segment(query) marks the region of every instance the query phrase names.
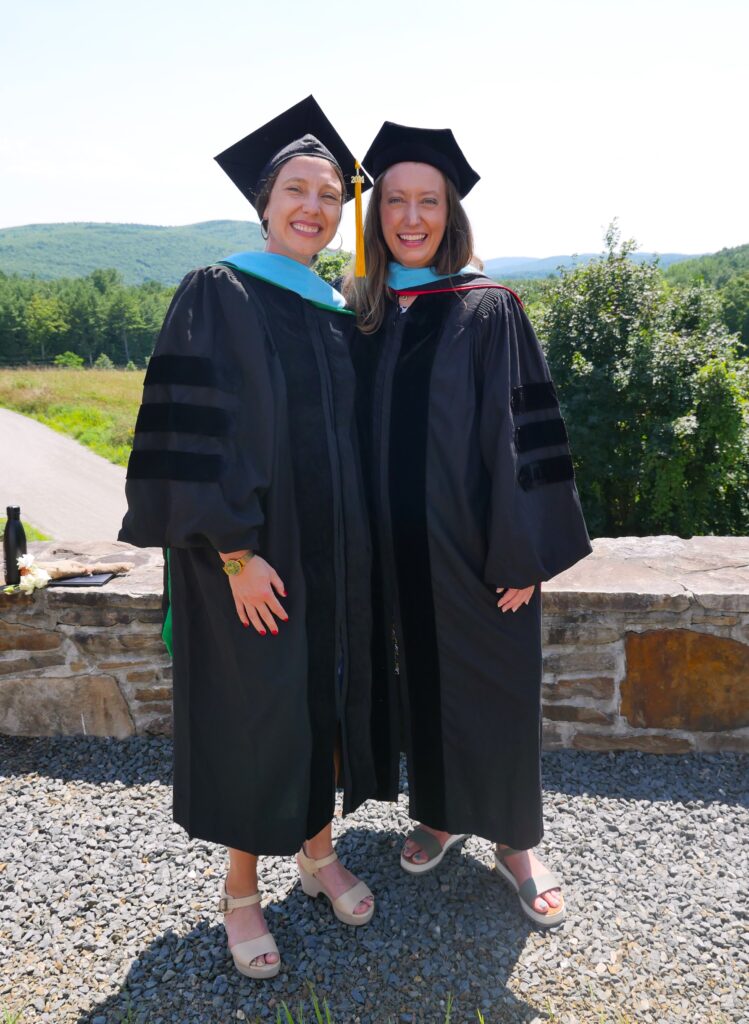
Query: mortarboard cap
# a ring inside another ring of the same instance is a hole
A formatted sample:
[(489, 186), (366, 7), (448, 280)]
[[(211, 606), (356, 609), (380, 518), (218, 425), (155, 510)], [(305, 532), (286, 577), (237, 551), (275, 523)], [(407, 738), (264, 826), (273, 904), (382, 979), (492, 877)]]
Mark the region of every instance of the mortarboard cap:
[(392, 165), (403, 162), (413, 162), (426, 163), (436, 167), (455, 185), (461, 198), (465, 197), (480, 179), (478, 173), (470, 166), (450, 129), (428, 129), (405, 126), (386, 121), (378, 132), (362, 162), (368, 172), (375, 180)]
[(351, 177), (361, 177), (359, 187), (364, 190), (372, 185), (358, 170), (359, 165), (312, 95), (310, 95), (215, 157), (219, 165), (256, 209), (257, 198), (266, 180), (279, 166), (296, 156), (310, 156), (323, 158), (338, 166), (343, 174), (346, 190), (346, 201), (355, 197), (355, 186)]

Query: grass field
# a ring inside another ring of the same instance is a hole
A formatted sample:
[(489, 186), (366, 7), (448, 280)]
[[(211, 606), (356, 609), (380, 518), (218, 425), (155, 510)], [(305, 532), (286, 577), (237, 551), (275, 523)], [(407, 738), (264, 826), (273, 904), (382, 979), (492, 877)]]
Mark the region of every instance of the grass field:
[(0, 406), (10, 409), (34, 418), (56, 430), (77, 440), (108, 460), (119, 465), (126, 465), (132, 442), (133, 430), (141, 397), (144, 371), (55, 368), (0, 369)]
[[(22, 512), (22, 521), (27, 542), (30, 541), (44, 541), (52, 539), (49, 536), (37, 530), (34, 526), (23, 520), (23, 509)], [(0, 516), (0, 537), (4, 530), (7, 520), (7, 516)]]

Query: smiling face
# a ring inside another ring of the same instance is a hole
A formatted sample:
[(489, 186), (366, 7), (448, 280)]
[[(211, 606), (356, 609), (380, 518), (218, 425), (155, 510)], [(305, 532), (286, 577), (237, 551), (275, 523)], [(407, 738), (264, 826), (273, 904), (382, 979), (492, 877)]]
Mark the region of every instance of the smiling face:
[(448, 208), (445, 180), (441, 172), (430, 164), (407, 162), (393, 165), (384, 173), (380, 207), (380, 219), (383, 236), (393, 258), (406, 267), (427, 267), (433, 265), (436, 254), (445, 232), (447, 222)]
[(318, 157), (298, 156), (282, 164), (263, 213), (263, 220), (267, 221), (268, 238), (265, 251), (283, 255), (308, 265), (316, 254), (330, 243), (338, 228), (342, 209), (342, 184), (334, 166), (328, 161)]

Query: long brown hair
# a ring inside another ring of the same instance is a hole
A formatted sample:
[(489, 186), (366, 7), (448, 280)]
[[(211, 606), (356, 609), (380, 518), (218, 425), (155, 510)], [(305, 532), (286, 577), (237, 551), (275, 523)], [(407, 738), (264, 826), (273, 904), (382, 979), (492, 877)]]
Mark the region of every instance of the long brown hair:
[[(387, 264), (393, 258), (385, 242), (380, 217), (380, 206), (385, 174), (381, 174), (374, 184), (364, 224), (364, 237), (367, 274), (365, 278), (355, 278), (353, 268), (346, 274), (342, 289), (347, 302), (356, 312), (360, 331), (368, 334), (377, 331), (383, 322), (387, 299), (393, 296), (387, 285)], [(433, 266), (437, 274), (454, 274), (475, 259), (473, 233), (469, 220), (463, 208), (455, 185), (446, 177), (447, 216), (445, 232), (435, 255)]]

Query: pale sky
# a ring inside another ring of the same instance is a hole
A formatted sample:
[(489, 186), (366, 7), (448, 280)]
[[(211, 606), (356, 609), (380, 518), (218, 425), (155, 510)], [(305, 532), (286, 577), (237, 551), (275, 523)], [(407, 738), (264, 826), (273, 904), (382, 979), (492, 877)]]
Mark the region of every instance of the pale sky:
[[(747, 131), (749, 4), (736, 0), (518, 0), (460, 4), (450, 0), (320, 3), (313, 0), (179, 0), (37, 0), (32, 4), (0, 0), (0, 227), (79, 220), (181, 225), (218, 218), (255, 220), (254, 212), (212, 159), (215, 154), (312, 91), (355, 154), (362, 156), (383, 120), (427, 127), (450, 127), (482, 179), (465, 202), (482, 257), (551, 255), (600, 250), (606, 223), (618, 216), (623, 233), (649, 251), (698, 253), (749, 242), (749, 135)], [(343, 241), (352, 244), (352, 213), (346, 212)]]

